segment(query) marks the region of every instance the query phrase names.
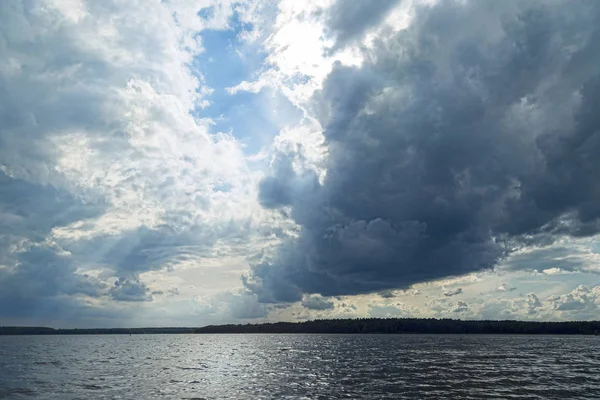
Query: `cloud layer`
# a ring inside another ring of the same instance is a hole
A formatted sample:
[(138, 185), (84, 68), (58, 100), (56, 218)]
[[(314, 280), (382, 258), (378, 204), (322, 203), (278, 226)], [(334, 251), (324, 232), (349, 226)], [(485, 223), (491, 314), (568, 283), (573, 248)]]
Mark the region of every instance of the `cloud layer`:
[(0, 0), (0, 323), (77, 326), (186, 325), (254, 320), (355, 316), (444, 316), (543, 319), (591, 318), (597, 310), (600, 213), (600, 125), (595, 108), (600, 101), (600, 53), (599, 2), (592, 0), (425, 1), (257, 0)]
[[(149, 271), (164, 270), (230, 249), (243, 237), (245, 247), (256, 237), (272, 235), (268, 227), (264, 232), (259, 221), (261, 212), (255, 197), (255, 178), (248, 168), (241, 145), (231, 136), (210, 131), (211, 120), (199, 118), (197, 111), (207, 106), (211, 88), (204, 85), (202, 73), (189, 68), (203, 47), (197, 33), (207, 29), (228, 29), (231, 16), (244, 4), (212, 1), (180, 2), (9, 0), (0, 5), (0, 300), (13, 304), (15, 314), (25, 317), (44, 308), (43, 304), (63, 295), (60, 309), (47, 312), (47, 317), (66, 312), (69, 304), (76, 308), (117, 302), (148, 302), (154, 298), (140, 275)], [(206, 18), (199, 16), (200, 10), (212, 10)]]
[[(570, 2), (469, 1), (464, 2), (445, 1), (416, 7), (409, 28), (377, 37), (370, 46), (362, 48), (362, 66), (335, 65), (309, 106), (321, 125), (328, 153), (325, 178), (321, 184), (313, 172), (299, 173), (291, 167), (293, 160), (276, 163), (273, 175), (261, 182), (260, 199), (264, 207), (290, 209), (293, 220), (301, 227), (300, 235), (283, 243), (275, 255), (254, 266), (245, 283), (265, 302), (300, 300), (301, 294), (348, 295), (394, 288), (406, 288), (411, 284), (493, 268), (514, 250), (530, 244), (544, 245), (564, 236), (582, 237), (596, 234), (600, 228), (599, 185), (596, 176), (600, 166), (596, 154), (600, 154), (599, 120), (594, 109), (600, 97), (598, 30), (599, 5), (594, 1)], [(468, 307), (460, 303), (455, 310), (462, 311)]]

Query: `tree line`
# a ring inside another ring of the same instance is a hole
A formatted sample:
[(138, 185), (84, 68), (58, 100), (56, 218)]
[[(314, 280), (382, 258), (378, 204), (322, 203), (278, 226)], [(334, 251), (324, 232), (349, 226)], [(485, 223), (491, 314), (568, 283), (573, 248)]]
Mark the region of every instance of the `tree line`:
[(148, 328), (75, 329), (57, 329), (46, 327), (0, 327), (0, 335), (67, 335), (90, 334), (198, 334), (211, 333), (215, 334), (242, 333), (273, 333), (356, 334), (514, 334), (550, 334), (573, 335), (600, 335), (600, 321), (543, 322), (508, 320), (499, 321), (491, 320), (474, 320), (395, 318), (358, 318), (356, 319), (324, 319), (301, 322), (278, 322), (274, 323), (213, 325), (198, 328), (180, 327)]
[(337, 333), (352, 334), (368, 333), (387, 334), (401, 333), (406, 334), (566, 334), (589, 335), (600, 333), (600, 321), (541, 322), (508, 320), (501, 321), (485, 320), (424, 319), (406, 318), (360, 318), (358, 319), (339, 319), (317, 320), (293, 323), (285, 322), (237, 325), (213, 325), (196, 329), (195, 333), (312, 333), (333, 334)]

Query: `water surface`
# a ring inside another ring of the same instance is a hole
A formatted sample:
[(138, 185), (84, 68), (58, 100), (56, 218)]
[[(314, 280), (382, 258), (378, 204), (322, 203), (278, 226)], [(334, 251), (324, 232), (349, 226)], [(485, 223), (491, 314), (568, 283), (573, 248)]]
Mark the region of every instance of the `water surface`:
[(600, 338), (583, 336), (375, 335), (241, 335), (160, 335), (0, 336), (0, 399), (40, 398), (45, 399), (367, 399), (413, 399), (428, 398), (477, 399), (481, 398), (558, 399), (600, 399)]

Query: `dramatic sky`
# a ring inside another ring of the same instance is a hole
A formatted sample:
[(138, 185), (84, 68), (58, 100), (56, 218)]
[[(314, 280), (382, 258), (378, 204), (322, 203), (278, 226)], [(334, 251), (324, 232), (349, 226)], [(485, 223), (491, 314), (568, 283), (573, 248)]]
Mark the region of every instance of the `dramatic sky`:
[(561, 320), (597, 319), (600, 315), (600, 1), (594, 0), (239, 0), (1, 0), (0, 5), (0, 325), (46, 325), (58, 327), (195, 326), (218, 323), (375, 316)]

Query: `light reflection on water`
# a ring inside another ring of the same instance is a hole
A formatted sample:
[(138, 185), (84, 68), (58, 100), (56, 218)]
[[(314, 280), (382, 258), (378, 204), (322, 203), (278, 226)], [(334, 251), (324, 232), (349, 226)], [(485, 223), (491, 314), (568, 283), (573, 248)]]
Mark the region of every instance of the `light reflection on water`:
[(0, 336), (0, 398), (99, 399), (201, 398), (206, 399), (335, 399), (502, 398), (537, 399), (600, 398), (600, 338), (568, 336), (364, 335), (171, 335), (91, 336)]

